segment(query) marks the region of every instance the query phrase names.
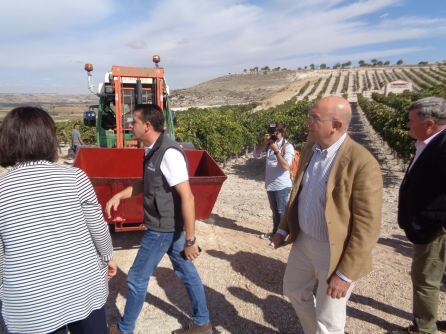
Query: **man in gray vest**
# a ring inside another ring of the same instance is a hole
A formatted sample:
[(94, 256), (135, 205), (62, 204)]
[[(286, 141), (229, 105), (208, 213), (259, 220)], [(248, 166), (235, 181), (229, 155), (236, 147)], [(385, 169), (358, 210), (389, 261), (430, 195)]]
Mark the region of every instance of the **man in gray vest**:
[(106, 213), (110, 217), (112, 209), (116, 210), (122, 200), (143, 193), (144, 221), (148, 229), (141, 242), (141, 246), (133, 264), (129, 271), (127, 281), (129, 290), (124, 314), (116, 327), (112, 327), (110, 333), (118, 333), (129, 334), (133, 332), (137, 318), (143, 306), (149, 280), (163, 256), (167, 253), (171, 261), (175, 272), (185, 285), (192, 305), (193, 313), (192, 321), (187, 327), (174, 331), (175, 334), (211, 334), (212, 332), (203, 285), (196, 269), (192, 262), (200, 255), (195, 235), (195, 219), (194, 198), (190, 187), (185, 156), (179, 145), (163, 133), (164, 117), (162, 110), (156, 105), (136, 105), (132, 125), (134, 133), (134, 138), (142, 142), (146, 148), (146, 153), (143, 165), (143, 184), (134, 185), (127, 188), (113, 196), (106, 205)]

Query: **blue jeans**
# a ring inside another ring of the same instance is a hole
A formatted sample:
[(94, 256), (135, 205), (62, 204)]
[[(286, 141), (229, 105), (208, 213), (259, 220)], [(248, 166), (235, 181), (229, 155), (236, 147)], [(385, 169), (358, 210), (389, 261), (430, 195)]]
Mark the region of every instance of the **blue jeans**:
[(156, 232), (149, 229), (142, 239), (140, 248), (127, 277), (128, 291), (128, 295), (123, 317), (118, 325), (119, 329), (123, 334), (132, 333), (135, 327), (135, 323), (144, 303), (147, 292), (147, 288), (149, 280), (163, 256), (167, 253), (172, 263), (175, 272), (185, 286), (192, 305), (193, 315), (192, 319), (195, 324), (200, 325), (204, 325), (209, 323), (209, 316), (203, 284), (195, 267), (192, 262), (184, 259), (179, 253), (184, 250), (185, 240), (185, 232)]
[(292, 187), (288, 187), (281, 190), (275, 191), (267, 191), (269, 201), (273, 216), (273, 229), (272, 233), (274, 234), (276, 233), (282, 217), (285, 211), (286, 205), (288, 201), (290, 192)]

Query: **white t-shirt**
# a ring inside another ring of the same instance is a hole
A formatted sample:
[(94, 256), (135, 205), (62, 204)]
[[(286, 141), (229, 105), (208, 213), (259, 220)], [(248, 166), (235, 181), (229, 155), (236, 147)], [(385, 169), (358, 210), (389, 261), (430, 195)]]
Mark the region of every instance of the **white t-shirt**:
[[(166, 150), (166, 151), (161, 162), (160, 168), (162, 173), (166, 179), (170, 187), (173, 187), (180, 183), (189, 180), (188, 174), (187, 165), (184, 157), (182, 153), (178, 150), (174, 148), (170, 148)], [(150, 149), (152, 148), (154, 144), (147, 148)]]

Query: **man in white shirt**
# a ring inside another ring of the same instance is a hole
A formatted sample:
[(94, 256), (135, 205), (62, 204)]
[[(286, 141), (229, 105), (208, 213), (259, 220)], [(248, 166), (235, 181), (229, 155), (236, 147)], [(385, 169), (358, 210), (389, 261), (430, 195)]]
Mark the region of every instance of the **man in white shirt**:
[(111, 328), (111, 333), (117, 333), (128, 334), (133, 333), (136, 321), (146, 298), (148, 282), (151, 276), (164, 255), (168, 254), (176, 274), (184, 284), (188, 293), (192, 306), (193, 315), (192, 321), (187, 327), (176, 330), (173, 334), (212, 334), (213, 329), (209, 321), (209, 315), (204, 288), (199, 275), (192, 261), (197, 258), (200, 254), (195, 234), (195, 217), (194, 198), (190, 186), (185, 156), (179, 145), (163, 133), (164, 117), (162, 110), (156, 105), (136, 105), (132, 124), (134, 138), (140, 141), (147, 147), (143, 167), (143, 182), (129, 187), (114, 195), (106, 205), (106, 212), (110, 218), (112, 208), (116, 210), (122, 200), (143, 193), (144, 223), (148, 229), (141, 242), (141, 246), (128, 275), (127, 281), (129, 290), (124, 313), (119, 324)]
[(285, 207), (288, 200), (292, 185), (290, 174), (290, 169), (294, 156), (294, 147), (284, 137), (284, 130), (282, 126), (277, 124), (270, 126), (269, 132), (265, 134), (262, 142), (254, 149), (254, 157), (258, 158), (266, 156), (265, 179), (265, 186), (273, 217), (273, 224), (272, 233), (265, 233), (260, 236), (265, 239), (270, 239), (276, 232), (282, 217), (285, 211)]

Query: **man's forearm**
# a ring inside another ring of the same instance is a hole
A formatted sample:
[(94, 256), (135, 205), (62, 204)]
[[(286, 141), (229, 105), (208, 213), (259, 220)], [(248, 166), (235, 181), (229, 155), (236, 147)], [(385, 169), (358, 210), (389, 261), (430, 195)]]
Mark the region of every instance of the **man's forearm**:
[(282, 169), (285, 171), (289, 170), (289, 165), (285, 158), (280, 154), (280, 150), (278, 154), (276, 154), (276, 155), (278, 162)]
[(265, 149), (266, 145), (262, 143), (260, 144), (259, 145), (255, 147), (255, 153), (258, 154), (262, 153)]
[(191, 194), (185, 198), (182, 198), (182, 213), (184, 222), (186, 237), (187, 241), (195, 238), (195, 217), (194, 196)]
[(142, 193), (143, 188), (142, 183), (138, 183), (138, 184), (133, 185), (126, 188), (120, 192), (113, 196), (120, 200), (125, 199), (127, 199), (138, 195)]

